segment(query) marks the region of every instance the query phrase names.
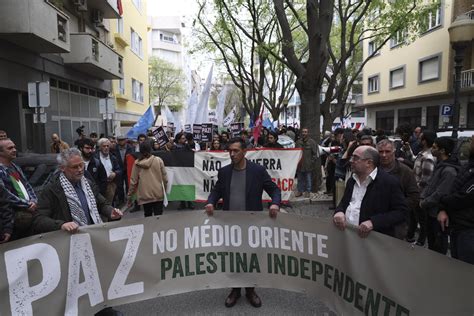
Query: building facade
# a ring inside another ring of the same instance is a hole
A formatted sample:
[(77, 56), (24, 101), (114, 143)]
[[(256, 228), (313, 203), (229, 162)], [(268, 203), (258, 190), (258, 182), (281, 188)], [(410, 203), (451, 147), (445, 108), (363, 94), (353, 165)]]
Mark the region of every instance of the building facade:
[[(451, 48), (448, 29), (457, 16), (463, 14), (469, 14), (472, 18), (472, 0), (442, 0), (436, 10), (431, 12), (426, 23), (426, 27), (412, 43), (404, 44), (409, 35), (407, 31), (401, 32), (393, 38), (375, 55), (365, 65), (363, 73), (363, 105), (366, 110), (367, 123), (370, 127), (393, 132), (398, 124), (407, 123), (414, 127), (421, 126), (431, 130), (437, 130), (443, 127), (447, 127), (451, 124), (450, 119), (444, 118), (441, 114), (442, 105), (453, 104), (453, 63), (454, 53)], [(460, 127), (469, 128), (474, 128), (474, 84), (472, 77), (474, 63), (473, 44), (465, 52), (463, 68), (463, 78), (460, 97)], [(367, 39), (364, 43), (364, 59), (374, 53), (375, 42)]]
[[(121, 1), (113, 0), (2, 0), (0, 4), (0, 95), (3, 113), (0, 117), (0, 129), (5, 129), (20, 151), (48, 152), (51, 133), (58, 133), (62, 139), (71, 145), (77, 137), (76, 129), (83, 125), (85, 134), (95, 131), (100, 134), (104, 132), (104, 122), (99, 110), (99, 99), (107, 97), (111, 91), (111, 80), (122, 79), (122, 56), (113, 49), (108, 35), (107, 20), (120, 18), (119, 6)], [(35, 109), (28, 107), (28, 82), (48, 81), (50, 85), (50, 106), (43, 109), (47, 120), (45, 124), (33, 124)]]
[(112, 85), (112, 89), (115, 100), (115, 112), (113, 115), (113, 130), (116, 135), (125, 135), (126, 133), (148, 108), (149, 104), (148, 51), (148, 38), (147, 5), (146, 0), (131, 0), (127, 1), (122, 1), (123, 9), (123, 13), (120, 19), (110, 21), (110, 35), (113, 39), (114, 47), (123, 57), (123, 78), (119, 80), (115, 80)]

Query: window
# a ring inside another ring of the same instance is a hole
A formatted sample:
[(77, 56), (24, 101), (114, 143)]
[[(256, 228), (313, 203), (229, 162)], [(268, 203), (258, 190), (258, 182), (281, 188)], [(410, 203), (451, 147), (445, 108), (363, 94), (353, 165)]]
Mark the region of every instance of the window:
[(141, 13), (142, 5), (142, 4), (141, 0), (132, 0), (133, 3), (140, 13)]
[(425, 58), (419, 62), (419, 82), (421, 83), (429, 81), (436, 80), (440, 79), (440, 71), (441, 59), (441, 55), (437, 55), (437, 56)]
[(406, 33), (404, 30), (400, 30), (399, 32), (398, 30), (390, 40), (390, 47), (393, 48), (398, 46), (404, 43), (405, 41)]
[(117, 33), (122, 34), (123, 34), (123, 22), (122, 18), (121, 18), (117, 20)]
[(379, 90), (379, 75), (374, 75), (376, 76), (369, 77), (368, 80), (368, 93), (372, 93), (380, 91)]
[(97, 40), (93, 39), (91, 39), (92, 43), (92, 57), (95, 59), (93, 60), (99, 61), (99, 44)]
[[(368, 44), (368, 56), (372, 56), (377, 49), (378, 48), (377, 45), (376, 41), (370, 41)], [(375, 54), (374, 56), (376, 56), (380, 54), (380, 50), (378, 50)]]
[(67, 36), (68, 32), (67, 27), (67, 20), (62, 17), (63, 16), (58, 15), (57, 18), (57, 19), (58, 39), (64, 42), (67, 42)]
[(124, 95), (125, 93), (125, 86), (124, 81), (125, 80), (121, 79), (119, 81), (119, 94), (120, 94)]
[(433, 11), (429, 12), (421, 28), (422, 33), (427, 32), (431, 30), (436, 28), (441, 25), (442, 14), (441, 10), (442, 8), (440, 3)]
[(390, 110), (386, 111), (377, 111), (376, 114), (376, 129), (382, 129), (389, 133), (392, 133), (394, 129), (394, 112), (393, 110)]
[(161, 34), (160, 32), (160, 40), (164, 42), (173, 43), (178, 43), (178, 42), (177, 38), (175, 34), (167, 33), (162, 32)]
[(123, 75), (123, 59), (122, 57), (118, 57), (118, 72)]
[(390, 89), (393, 89), (403, 87), (405, 86), (405, 68), (403, 67), (396, 69), (390, 71)]
[(142, 103), (144, 102), (144, 98), (143, 83), (139, 82), (138, 80), (132, 79), (132, 97), (134, 101)]
[(131, 50), (140, 57), (143, 57), (143, 45), (141, 37), (131, 28)]

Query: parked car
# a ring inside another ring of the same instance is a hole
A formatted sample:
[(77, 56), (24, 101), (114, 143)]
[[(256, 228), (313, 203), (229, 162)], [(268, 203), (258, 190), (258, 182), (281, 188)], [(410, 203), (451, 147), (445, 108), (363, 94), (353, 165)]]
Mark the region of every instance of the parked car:
[[(458, 158), (460, 163), (463, 165), (467, 163), (469, 159), (470, 153), (470, 146), (472, 138), (474, 134), (474, 130), (459, 130), (458, 133), (457, 143), (455, 148), (454, 153)], [(452, 136), (452, 130), (441, 131), (437, 132), (437, 137), (448, 137)]]
[(14, 162), (21, 168), (29, 182), (32, 186), (38, 196), (44, 187), (49, 181), (57, 169), (58, 164), (56, 159), (57, 155), (55, 154), (45, 154), (27, 153), (25, 154), (21, 154), (16, 158)]

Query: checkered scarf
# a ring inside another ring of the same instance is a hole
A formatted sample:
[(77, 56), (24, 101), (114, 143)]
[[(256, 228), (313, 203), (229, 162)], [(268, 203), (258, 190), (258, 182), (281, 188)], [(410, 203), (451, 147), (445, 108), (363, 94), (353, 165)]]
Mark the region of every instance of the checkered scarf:
[[(75, 189), (69, 180), (65, 176), (62, 172), (60, 175), (60, 183), (63, 190), (65, 194), (73, 221), (80, 226), (85, 226), (88, 222), (86, 216), (79, 199)], [(94, 224), (103, 223), (98, 211), (95, 197), (89, 184), (85, 177), (82, 177), (81, 182), (81, 186), (86, 196), (87, 201), (89, 209), (90, 215)]]

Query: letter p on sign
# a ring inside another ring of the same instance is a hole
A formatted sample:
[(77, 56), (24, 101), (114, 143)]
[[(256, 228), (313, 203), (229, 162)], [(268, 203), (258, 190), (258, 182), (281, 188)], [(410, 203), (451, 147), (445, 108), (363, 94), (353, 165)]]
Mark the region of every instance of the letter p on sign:
[(452, 116), (453, 112), (453, 106), (449, 104), (444, 104), (446, 105), (442, 105), (441, 115), (444, 116)]

